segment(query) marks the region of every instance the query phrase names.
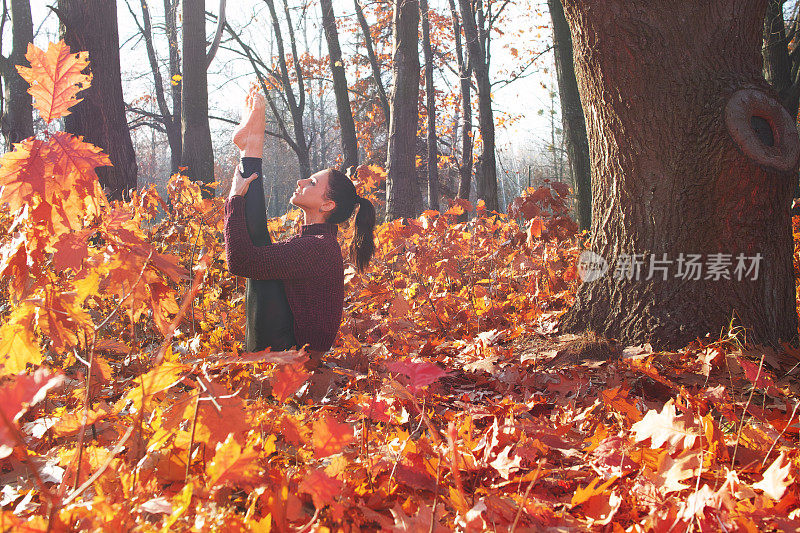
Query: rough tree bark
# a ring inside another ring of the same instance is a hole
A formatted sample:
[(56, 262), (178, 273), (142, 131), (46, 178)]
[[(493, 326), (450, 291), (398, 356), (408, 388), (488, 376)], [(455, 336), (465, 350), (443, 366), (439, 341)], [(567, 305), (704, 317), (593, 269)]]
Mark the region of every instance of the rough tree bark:
[(439, 210), (438, 158), (437, 137), (435, 126), (436, 117), (435, 100), (435, 91), (433, 81), (433, 54), (430, 36), (430, 20), (427, 0), (420, 0), (421, 19), (423, 38), (423, 49), (425, 60), (425, 82), (427, 117), (427, 170), (428, 192), (428, 209)]
[[(656, 348), (681, 346), (703, 334), (719, 335), (731, 321), (746, 328), (749, 342), (772, 343), (795, 340), (797, 333), (790, 211), (791, 192), (800, 154), (800, 143), (794, 123), (763, 78), (760, 51), (767, 0), (710, 0), (705, 2), (626, 0), (564, 0), (564, 9), (574, 38), (576, 71), (586, 117), (593, 174), (592, 251), (611, 264), (608, 274), (579, 287), (575, 304), (562, 321), (564, 331), (591, 329), (627, 343), (651, 342)], [(642, 254), (641, 275), (627, 267), (624, 254)], [(753, 267), (761, 253), (758, 273), (736, 270), (740, 253), (745, 267)], [(699, 254), (700, 280), (689, 266), (689, 254)], [(714, 263), (731, 278), (715, 279)], [(656, 269), (649, 280), (650, 259), (667, 270)], [(686, 278), (677, 276), (680, 269), (691, 274)]]
[(416, 171), (416, 138), (418, 119), (419, 73), (420, 68), (418, 50), (419, 0), (395, 0), (393, 19), (393, 86), (391, 96), (391, 102), (387, 165), (387, 200), (386, 221), (402, 217), (416, 218), (422, 210), (422, 199)]
[(73, 134), (84, 136), (85, 140), (101, 148), (108, 154), (113, 166), (98, 168), (97, 173), (101, 185), (111, 199), (128, 199), (130, 189), (137, 188), (137, 165), (126, 117), (121, 78), (116, 0), (59, 0), (58, 7), (62, 37), (73, 51), (89, 51), (90, 68), (93, 74), (92, 86), (81, 93), (82, 100), (65, 119), (65, 130)]
[(32, 99), (27, 91), (30, 85), (18, 74), (15, 65), (30, 66), (25, 56), (28, 44), (33, 41), (33, 27), (29, 0), (12, 0), (10, 4), (10, 13), (12, 25), (12, 48), (9, 57), (0, 57), (0, 73), (3, 77), (5, 105), (4, 112), (0, 122), (6, 150), (13, 150), (12, 144), (17, 143), (33, 135), (32, 106)]
[(347, 81), (344, 68), (334, 13), (331, 0), (321, 0), (323, 26), (329, 51), (329, 57), (333, 80), (333, 84), (336, 101), (344, 159), (341, 169), (345, 170), (358, 165), (358, 147), (355, 126), (349, 99)]
[(573, 50), (569, 27), (564, 16), (561, 0), (548, 0), (553, 26), (554, 53), (562, 115), (563, 128), (567, 146), (567, 153), (578, 202), (578, 221), (581, 230), (589, 230), (591, 226), (591, 166), (585, 120), (579, 94), (573, 60)]
[[(181, 83), (181, 134), (182, 144), (181, 166), (186, 167), (185, 175), (197, 181), (207, 184), (214, 182), (214, 159), (208, 114), (208, 95), (205, 17), (205, 0), (183, 0), (182, 22), (183, 34), (182, 50), (183, 72)], [(204, 185), (203, 190), (204, 196), (213, 196), (214, 191), (208, 185)]]
[(474, 11), (470, 0), (459, 0), (463, 27), (470, 61), (475, 75), (478, 100), (479, 126), (481, 137), (481, 150), (480, 161), (476, 176), (477, 197), (484, 200), (488, 211), (498, 210), (497, 178), (495, 146), (495, 127), (493, 115), (491, 96), (491, 86), (486, 51), (479, 34)]
[[(461, 26), (458, 13), (456, 9), (454, 0), (449, 0), (455, 38), (455, 50), (460, 81), (461, 95), (462, 124), (461, 135), (461, 147), (462, 161), (459, 167), (459, 183), (457, 196), (461, 199), (469, 200), (471, 189), (471, 184), (473, 165), (472, 107), (471, 100), (471, 82), (472, 70), (467, 53), (465, 53), (461, 37)], [(463, 213), (463, 220), (467, 219), (467, 213)]]

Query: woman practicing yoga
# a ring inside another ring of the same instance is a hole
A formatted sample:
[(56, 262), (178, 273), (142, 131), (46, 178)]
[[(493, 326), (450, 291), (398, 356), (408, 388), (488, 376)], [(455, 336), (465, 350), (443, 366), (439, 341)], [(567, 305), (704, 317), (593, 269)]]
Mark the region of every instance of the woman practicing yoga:
[(267, 230), (261, 162), (265, 121), (265, 103), (263, 95), (254, 89), (247, 95), (247, 108), (241, 124), (234, 133), (233, 141), (241, 152), (241, 164), (234, 174), (229, 197), (225, 204), (225, 237), (228, 268), (231, 273), (248, 278), (245, 290), (246, 324), (245, 350), (253, 352), (269, 348), (276, 351), (309, 345), (311, 367), (317, 365), (322, 353), (330, 349), (341, 323), (344, 291), (344, 264), (337, 236), (339, 224), (349, 219), (357, 208), (355, 235), (351, 247), (351, 259), (360, 271), (366, 268), (374, 252), (373, 230), (375, 223), (375, 210), (371, 202), (359, 196), (353, 183), (347, 176), (335, 169), (326, 169), (299, 181), (290, 202), (303, 211), (304, 221), (300, 234), (273, 244)]

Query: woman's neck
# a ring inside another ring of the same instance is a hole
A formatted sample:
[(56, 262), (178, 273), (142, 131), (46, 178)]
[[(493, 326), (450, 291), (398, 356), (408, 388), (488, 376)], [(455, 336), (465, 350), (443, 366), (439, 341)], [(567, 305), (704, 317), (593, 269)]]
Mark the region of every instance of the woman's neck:
[(325, 217), (322, 213), (318, 212), (314, 213), (303, 209), (304, 217), (304, 224), (306, 225), (320, 223), (326, 223)]

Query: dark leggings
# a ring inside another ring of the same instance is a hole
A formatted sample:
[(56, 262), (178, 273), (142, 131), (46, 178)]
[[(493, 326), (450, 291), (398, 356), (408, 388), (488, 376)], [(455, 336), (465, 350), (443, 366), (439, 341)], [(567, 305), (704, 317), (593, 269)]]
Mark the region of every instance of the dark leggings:
[[(245, 294), (246, 325), (245, 348), (248, 352), (260, 351), (270, 348), (274, 351), (286, 350), (296, 345), (293, 328), (294, 324), (293, 317), (287, 298), (283, 282), (279, 280), (258, 280), (247, 278)], [(243, 157), (239, 171), (246, 178), (255, 173), (259, 176), (250, 183), (245, 199), (246, 205), (245, 209), (248, 232), (254, 246), (266, 246), (272, 243), (267, 227), (262, 170), (262, 162), (260, 158)]]

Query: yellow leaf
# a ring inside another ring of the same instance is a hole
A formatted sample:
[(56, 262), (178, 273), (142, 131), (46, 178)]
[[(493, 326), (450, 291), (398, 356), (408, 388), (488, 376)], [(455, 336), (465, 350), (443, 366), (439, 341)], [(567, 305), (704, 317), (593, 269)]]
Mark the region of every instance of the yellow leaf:
[(152, 370), (146, 374), (140, 377), (138, 381), (139, 385), (128, 392), (126, 398), (132, 400), (134, 405), (137, 409), (141, 406), (143, 398), (162, 391), (176, 383), (180, 374), (189, 368), (183, 365), (167, 362)]
[(31, 308), (26, 305), (17, 308), (10, 317), (8, 322), (0, 327), (0, 375), (21, 372), (25, 370), (27, 364), (38, 365), (42, 363), (42, 355), (33, 331), (33, 313)]
[(170, 531), (171, 527), (189, 507), (191, 503), (193, 492), (193, 487), (192, 483), (187, 483), (184, 487), (173, 499), (173, 511), (161, 531)]

